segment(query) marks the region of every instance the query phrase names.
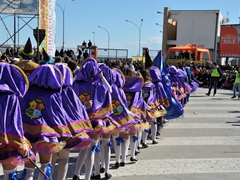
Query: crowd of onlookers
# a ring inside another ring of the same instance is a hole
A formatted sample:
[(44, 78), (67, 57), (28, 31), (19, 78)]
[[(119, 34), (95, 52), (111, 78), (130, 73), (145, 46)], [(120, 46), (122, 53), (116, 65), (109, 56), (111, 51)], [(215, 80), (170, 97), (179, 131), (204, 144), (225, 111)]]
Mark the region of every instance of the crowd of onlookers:
[[(228, 89), (232, 89), (235, 79), (235, 75), (237, 71), (237, 65), (232, 65), (226, 64), (228, 65), (219, 65), (219, 66), (222, 71), (222, 77), (218, 83), (218, 88)], [(140, 61), (136, 61), (132, 62), (131, 60), (127, 59), (116, 60), (112, 59), (99, 59), (98, 62), (101, 63), (105, 63), (107, 66), (121, 69), (123, 71), (129, 67), (137, 71), (145, 68), (144, 62)], [(73, 72), (78, 71), (78, 68), (81, 64), (83, 60), (83, 56), (81, 60), (77, 57), (79, 56), (71, 55), (75, 53), (70, 49), (69, 49), (64, 51), (63, 53), (61, 50), (59, 54), (57, 50), (56, 53), (55, 62), (63, 62), (67, 64)], [(208, 87), (210, 82), (211, 74), (211, 68), (210, 66), (206, 66), (199, 64), (200, 65), (197, 64), (192, 66), (192, 70), (196, 78), (199, 82), (202, 82), (199, 87)], [(5, 53), (0, 52), (0, 62), (7, 62), (13, 64), (17, 63), (20, 59), (16, 52), (14, 56), (11, 49), (7, 49)], [(34, 60), (35, 62), (39, 63), (37, 56)], [(42, 59), (43, 58), (41, 54), (40, 55), (40, 59)]]
[[(219, 65), (220, 68), (222, 72), (222, 77), (218, 83), (218, 88), (228, 89), (232, 89), (234, 84), (237, 70), (238, 66), (236, 65), (232, 65), (234, 66), (227, 64), (229, 65)], [(196, 71), (193, 71), (195, 76), (198, 81), (202, 82), (204, 83), (200, 84), (200, 87), (208, 87), (209, 83), (210, 83), (211, 75), (211, 67), (209, 66), (196, 66)]]

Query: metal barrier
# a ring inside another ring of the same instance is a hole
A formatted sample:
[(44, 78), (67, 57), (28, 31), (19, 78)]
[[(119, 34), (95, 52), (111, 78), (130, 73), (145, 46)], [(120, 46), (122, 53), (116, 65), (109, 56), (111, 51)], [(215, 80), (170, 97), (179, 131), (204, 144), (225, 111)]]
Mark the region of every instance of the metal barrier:
[(117, 59), (115, 60), (120, 59), (127, 59), (128, 57), (128, 49), (112, 49), (102, 48), (98, 48), (98, 59)]

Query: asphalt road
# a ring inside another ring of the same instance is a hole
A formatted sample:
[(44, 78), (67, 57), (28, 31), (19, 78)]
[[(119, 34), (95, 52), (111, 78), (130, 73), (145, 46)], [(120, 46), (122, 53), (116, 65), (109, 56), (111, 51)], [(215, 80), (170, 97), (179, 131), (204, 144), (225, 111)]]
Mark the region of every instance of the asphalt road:
[[(208, 96), (204, 96), (208, 89), (199, 88), (195, 93), (191, 94), (190, 101), (186, 106), (184, 115), (180, 118), (172, 120), (165, 124), (159, 137), (157, 145), (152, 145), (150, 140), (148, 140), (149, 148), (140, 150), (142, 152), (136, 157), (140, 160), (133, 164), (130, 161), (128, 156), (126, 166), (118, 169), (111, 168), (110, 173), (114, 176), (110, 179), (117, 180), (240, 180), (240, 100), (236, 99), (231, 99), (232, 91), (219, 89), (217, 93), (216, 97)], [(69, 170), (67, 176), (69, 180), (73, 177), (77, 153), (72, 152), (69, 161)], [(111, 166), (114, 167), (114, 152), (111, 159)], [(2, 168), (0, 168), (0, 180), (3, 180), (2, 173)], [(19, 171), (24, 167), (18, 167)], [(83, 180), (85, 176), (81, 176)]]

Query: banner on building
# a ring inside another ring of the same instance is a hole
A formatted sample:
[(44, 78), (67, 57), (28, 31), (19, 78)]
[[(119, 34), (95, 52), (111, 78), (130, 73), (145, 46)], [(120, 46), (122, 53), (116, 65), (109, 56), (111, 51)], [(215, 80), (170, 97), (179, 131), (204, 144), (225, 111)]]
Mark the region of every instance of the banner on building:
[(220, 42), (219, 55), (221, 57), (225, 57), (240, 58), (240, 25), (225, 25), (221, 26)]
[(40, 52), (43, 47), (47, 53), (51, 56), (54, 56), (55, 54), (55, 37), (56, 19), (56, 13), (55, 8), (56, 0), (39, 0), (39, 24), (38, 28), (41, 29), (45, 29), (45, 34), (46, 34), (44, 39), (40, 46)]
[(38, 14), (38, 0), (0, 0), (0, 14), (21, 14), (30, 15), (34, 15)]

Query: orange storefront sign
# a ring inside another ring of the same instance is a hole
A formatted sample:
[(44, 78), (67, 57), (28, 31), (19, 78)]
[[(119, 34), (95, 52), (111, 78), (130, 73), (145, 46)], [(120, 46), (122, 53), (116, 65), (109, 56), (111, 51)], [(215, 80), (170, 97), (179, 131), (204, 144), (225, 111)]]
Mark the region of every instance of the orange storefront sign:
[(239, 58), (240, 56), (240, 43), (239, 45), (240, 37), (240, 25), (223, 25), (225, 26), (221, 26), (220, 43), (220, 49), (219, 53), (220, 57), (235, 57)]

